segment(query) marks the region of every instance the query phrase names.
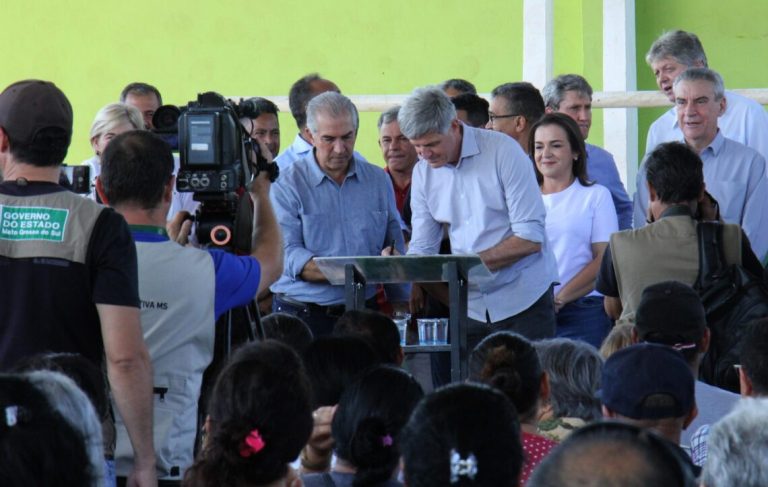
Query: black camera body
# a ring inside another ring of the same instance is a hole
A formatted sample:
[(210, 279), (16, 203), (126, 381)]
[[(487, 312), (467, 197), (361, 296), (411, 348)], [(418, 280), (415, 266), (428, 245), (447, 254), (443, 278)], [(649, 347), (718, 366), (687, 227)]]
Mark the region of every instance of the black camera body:
[(263, 170), (268, 172), (273, 182), (278, 174), (277, 164), (268, 162), (260, 153), (259, 146), (241, 126), (238, 105), (214, 92), (199, 94), (197, 100), (180, 109), (178, 124), (178, 137), (180, 160), (180, 168), (177, 175), (177, 190), (181, 192), (193, 192), (195, 200), (201, 203), (196, 215), (196, 235), (199, 243), (224, 247), (234, 247), (234, 250), (249, 251), (252, 209), (246, 185)]
[(70, 166), (63, 163), (60, 167), (60, 184), (76, 194), (87, 194), (91, 192), (90, 166), (86, 164), (75, 166)]

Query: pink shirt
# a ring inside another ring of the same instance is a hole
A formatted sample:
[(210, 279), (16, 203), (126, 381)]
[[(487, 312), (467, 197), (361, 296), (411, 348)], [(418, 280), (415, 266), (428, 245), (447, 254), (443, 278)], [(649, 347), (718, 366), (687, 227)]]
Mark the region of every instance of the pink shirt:
[(522, 445), (525, 458), (520, 478), (520, 485), (525, 485), (536, 467), (544, 458), (558, 443), (539, 435), (522, 432)]

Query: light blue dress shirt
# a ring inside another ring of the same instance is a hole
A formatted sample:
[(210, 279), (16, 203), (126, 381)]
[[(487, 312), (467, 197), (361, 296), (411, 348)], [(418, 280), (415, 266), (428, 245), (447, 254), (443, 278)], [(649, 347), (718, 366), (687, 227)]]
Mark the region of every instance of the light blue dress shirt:
[[(344, 303), (344, 285), (336, 286), (325, 283), (305, 282), (299, 274), (312, 257), (345, 256), (379, 256), (383, 248), (393, 242), (400, 253), (405, 253), (400, 221), (389, 176), (381, 169), (356, 157), (351, 162), (344, 182), (340, 185), (322, 171), (311, 151), (307, 156), (288, 166), (271, 188), (271, 200), (283, 234), (285, 254), (284, 273), (270, 289), (275, 293), (281, 293), (294, 300), (325, 305)], [(386, 287), (390, 299), (395, 301), (407, 299), (409, 286), (391, 285)], [(371, 298), (375, 292), (375, 286), (371, 285), (366, 289), (366, 297)]]
[(497, 322), (524, 311), (540, 298), (557, 279), (557, 266), (545, 235), (545, 210), (534, 172), (533, 164), (515, 140), (499, 132), (477, 129), (462, 125), (463, 133), (460, 157), (456, 165), (446, 165), (436, 169), (430, 167), (426, 161), (420, 160), (414, 168), (411, 187), (412, 233), (408, 255), (437, 255), (443, 235), (443, 224), (447, 224), (453, 254), (476, 254), (486, 250), (513, 236), (542, 244), (542, 250), (495, 272), (490, 279), (478, 281), (470, 273), (468, 314), (471, 319), (486, 322), (486, 311), (492, 322)]
[(274, 159), (274, 162), (277, 163), (280, 170), (282, 172), (295, 162), (305, 157), (311, 153), (313, 146), (302, 138), (298, 133), (292, 143), (292, 144)]
[[(725, 137), (741, 143), (755, 150), (763, 156), (763, 158), (768, 159), (768, 114), (759, 103), (751, 99), (730, 91), (726, 91), (726, 112), (718, 118), (718, 126)], [(683, 141), (684, 137), (678, 124), (676, 107), (672, 107), (652, 124), (647, 135), (646, 154), (650, 152), (660, 143), (674, 141)]]
[(619, 230), (632, 228), (632, 219), (633, 205), (620, 178), (615, 161), (611, 153), (597, 146), (589, 144), (585, 144), (587, 153), (587, 165), (588, 179), (605, 187), (610, 191), (613, 202), (618, 218)]
[[(719, 131), (709, 146), (703, 150), (700, 156), (703, 162), (703, 170), (706, 189), (718, 202), (722, 219), (728, 223), (740, 224), (749, 239), (755, 255), (763, 262), (768, 250), (768, 181), (766, 177), (766, 163), (764, 158), (754, 150), (740, 143), (726, 137)], [(645, 161), (638, 172), (634, 206), (634, 219), (635, 229), (645, 225), (648, 212), (649, 196), (646, 180)]]

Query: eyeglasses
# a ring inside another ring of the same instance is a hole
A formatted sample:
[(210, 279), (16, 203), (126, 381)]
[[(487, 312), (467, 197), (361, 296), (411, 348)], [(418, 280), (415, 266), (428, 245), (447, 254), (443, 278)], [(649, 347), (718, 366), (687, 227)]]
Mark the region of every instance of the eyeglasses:
[(518, 114), (497, 115), (494, 114), (489, 112), (488, 114), (490, 122), (493, 123), (493, 122), (498, 119), (509, 118), (520, 116), (522, 115)]

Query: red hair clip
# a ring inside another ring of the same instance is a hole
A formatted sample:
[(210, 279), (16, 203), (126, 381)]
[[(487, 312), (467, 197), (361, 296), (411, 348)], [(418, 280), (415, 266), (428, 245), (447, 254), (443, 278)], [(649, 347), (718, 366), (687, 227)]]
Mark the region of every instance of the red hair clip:
[(246, 458), (261, 451), (266, 445), (258, 430), (259, 429), (253, 429), (244, 439), (240, 447), (239, 453), (242, 457)]

